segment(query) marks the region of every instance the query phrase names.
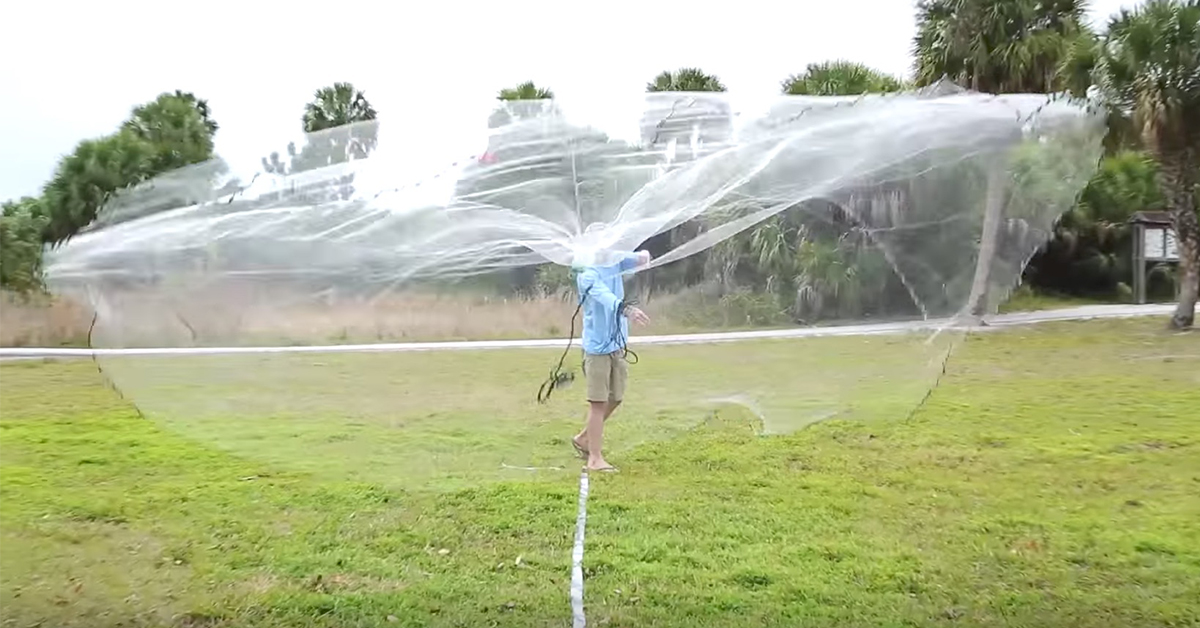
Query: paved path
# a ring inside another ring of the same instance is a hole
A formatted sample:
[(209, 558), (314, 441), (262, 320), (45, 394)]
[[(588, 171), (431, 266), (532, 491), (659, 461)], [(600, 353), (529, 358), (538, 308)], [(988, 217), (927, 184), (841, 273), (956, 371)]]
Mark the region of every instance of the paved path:
[[(95, 355), (170, 355), (258, 353), (330, 353), (376, 351), (423, 351), (534, 348), (563, 348), (565, 339), (533, 339), (525, 340), (432, 342), (315, 346), (152, 348), (120, 349), (53, 348), (0, 348), (0, 360), (87, 357)], [(780, 339), (814, 337), (892, 334), (916, 331), (944, 329), (953, 325), (952, 319), (768, 330), (630, 337), (630, 345), (706, 343), (732, 342), (761, 339)], [(1174, 310), (1175, 305), (1092, 305), (1051, 310), (994, 315), (986, 318), (986, 326), (971, 328), (977, 331), (1049, 322), (1148, 316), (1169, 316)]]

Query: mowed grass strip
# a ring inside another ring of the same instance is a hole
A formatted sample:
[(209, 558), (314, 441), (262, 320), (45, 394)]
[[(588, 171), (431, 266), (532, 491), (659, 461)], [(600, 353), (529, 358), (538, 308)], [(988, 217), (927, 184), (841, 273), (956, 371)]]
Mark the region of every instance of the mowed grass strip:
[[(1166, 333), (1158, 319), (1059, 324), (973, 335), (953, 356), (940, 388), (911, 419), (885, 410), (912, 396), (907, 388), (886, 405), (858, 405), (854, 420), (835, 417), (785, 436), (758, 436), (759, 419), (733, 405), (705, 408), (687, 404), (687, 393), (726, 380), (769, 383), (783, 364), (778, 357), (754, 364), (788, 343), (719, 345), (643, 356), (648, 372), (618, 421), (637, 426), (660, 419), (658, 403), (681, 417), (669, 433), (629, 441), (618, 457), (623, 473), (593, 478), (586, 561), (588, 622), (608, 626), (1189, 626), (1200, 621), (1200, 336)], [(208, 433), (188, 433), (180, 424), (143, 419), (99, 378), (92, 363), (0, 364), (0, 611), (6, 626), (570, 626), (567, 590), (577, 485), (575, 473), (497, 476), (466, 484), (402, 483), (349, 472), (354, 460), (329, 460), (324, 474), (320, 449), (305, 464), (287, 464)], [(437, 368), (497, 376), (544, 361), (546, 353), (440, 354)], [(428, 399), (448, 405), (462, 384), (431, 378), (420, 383)], [(688, 389), (670, 380), (671, 369), (703, 368), (711, 377)], [(768, 424), (795, 406), (783, 395), (762, 409)], [(884, 370), (841, 394), (878, 386)]]

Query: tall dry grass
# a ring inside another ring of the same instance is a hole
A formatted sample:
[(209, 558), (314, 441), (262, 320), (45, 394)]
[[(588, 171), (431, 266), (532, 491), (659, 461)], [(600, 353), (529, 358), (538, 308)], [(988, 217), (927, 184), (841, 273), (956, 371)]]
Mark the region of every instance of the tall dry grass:
[[(569, 334), (576, 303), (570, 292), (527, 297), (501, 297), (463, 294), (397, 293), (381, 297), (342, 297), (224, 284), (219, 289), (175, 291), (169, 289), (105, 291), (92, 341), (97, 346), (297, 345), (493, 339), (560, 338)], [(0, 297), (0, 347), (86, 346), (93, 313), (80, 299), (41, 297), (27, 300), (8, 293)], [(672, 333), (732, 327), (727, 316), (697, 316), (697, 294), (639, 295), (653, 323), (635, 333)], [(573, 335), (580, 335), (580, 322), (576, 318)]]
[(35, 295), (28, 298), (5, 291), (0, 291), (0, 347), (35, 347), (86, 346), (89, 326), (92, 320), (92, 311), (78, 301), (67, 298), (55, 298), (43, 295)]

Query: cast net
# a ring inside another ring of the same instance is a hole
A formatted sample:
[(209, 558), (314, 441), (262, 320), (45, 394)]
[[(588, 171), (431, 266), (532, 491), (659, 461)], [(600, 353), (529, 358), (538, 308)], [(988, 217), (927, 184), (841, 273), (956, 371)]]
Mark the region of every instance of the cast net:
[[(618, 252), (648, 249), (655, 260), (625, 277), (626, 292), (653, 320), (629, 342), (635, 353), (626, 402), (608, 430), (609, 461), (643, 444), (695, 428), (727, 404), (750, 408), (759, 431), (783, 433), (823, 420), (886, 420), (906, 417), (928, 393), (967, 323), (995, 310), (1092, 174), (1102, 149), (1103, 115), (1081, 104), (1042, 95), (989, 96), (938, 85), (918, 92), (853, 98), (787, 97), (744, 101), (726, 94), (658, 93), (623, 102), (500, 102), (440, 120), (353, 124), (234, 154), (164, 175), (115, 198), (92, 227), (52, 252), (47, 269), (53, 290), (87, 302), (98, 311), (91, 339), (104, 373), (149, 417), (192, 437), (270, 465), (389, 483), (458, 484), (577, 466), (568, 440), (583, 422), (583, 385), (556, 391), (546, 404), (534, 401), (538, 388), (578, 330), (572, 265), (597, 263)], [(565, 370), (579, 369), (578, 341), (566, 353)]]

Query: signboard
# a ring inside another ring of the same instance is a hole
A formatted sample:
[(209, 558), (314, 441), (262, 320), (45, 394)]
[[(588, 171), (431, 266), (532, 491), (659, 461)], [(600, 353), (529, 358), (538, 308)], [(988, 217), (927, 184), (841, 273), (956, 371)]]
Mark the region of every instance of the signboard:
[(1176, 237), (1173, 230), (1168, 228), (1154, 227), (1148, 227), (1144, 230), (1143, 241), (1144, 258), (1148, 261), (1179, 261), (1179, 256)]
[(1165, 236), (1165, 253), (1164, 258), (1171, 261), (1178, 261), (1180, 260), (1176, 237), (1174, 231), (1167, 228)]

